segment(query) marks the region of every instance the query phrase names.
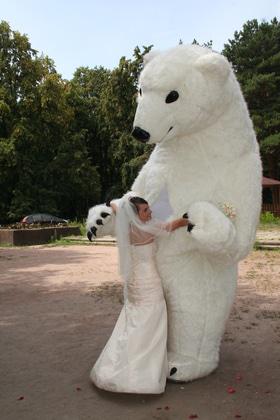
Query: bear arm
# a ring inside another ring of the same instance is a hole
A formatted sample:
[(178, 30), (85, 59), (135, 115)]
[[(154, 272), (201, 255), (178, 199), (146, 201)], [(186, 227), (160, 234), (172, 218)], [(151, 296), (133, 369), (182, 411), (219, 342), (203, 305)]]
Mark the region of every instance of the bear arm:
[(196, 202), (190, 206), (188, 211), (189, 219), (194, 226), (190, 234), (196, 243), (197, 249), (208, 254), (215, 256), (215, 259), (219, 253), (222, 259), (223, 255), (227, 261), (234, 259), (234, 256), (237, 251), (236, 246), (237, 241), (236, 238), (236, 229), (232, 221), (226, 216), (219, 209), (209, 202)]
[(131, 188), (131, 190), (135, 192), (141, 196), (145, 196), (145, 190), (147, 173), (147, 169), (145, 165), (143, 167), (136, 178)]

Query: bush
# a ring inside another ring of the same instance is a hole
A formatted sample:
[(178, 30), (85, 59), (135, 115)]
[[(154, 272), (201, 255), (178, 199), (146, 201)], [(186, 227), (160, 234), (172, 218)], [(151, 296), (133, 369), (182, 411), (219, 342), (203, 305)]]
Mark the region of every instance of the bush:
[(260, 221), (261, 224), (279, 224), (280, 226), (280, 218), (274, 215), (273, 213), (269, 212), (265, 212), (261, 214)]

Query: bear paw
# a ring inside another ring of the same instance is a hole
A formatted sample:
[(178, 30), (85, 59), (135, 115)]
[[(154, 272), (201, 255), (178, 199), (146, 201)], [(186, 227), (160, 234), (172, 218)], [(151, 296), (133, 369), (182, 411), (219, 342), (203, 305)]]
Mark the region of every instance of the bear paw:
[(186, 382), (194, 380), (208, 375), (214, 371), (217, 368), (218, 362), (217, 360), (209, 360), (199, 361), (194, 358), (192, 358), (185, 356), (184, 360), (178, 361), (173, 360), (169, 360), (169, 371), (167, 377), (169, 381), (181, 383), (182, 382)]
[(89, 211), (86, 223), (87, 236), (90, 241), (94, 238), (103, 236), (113, 234), (114, 229), (114, 225), (113, 218), (114, 220), (113, 211), (111, 207), (106, 206), (106, 204), (103, 204), (92, 207)]

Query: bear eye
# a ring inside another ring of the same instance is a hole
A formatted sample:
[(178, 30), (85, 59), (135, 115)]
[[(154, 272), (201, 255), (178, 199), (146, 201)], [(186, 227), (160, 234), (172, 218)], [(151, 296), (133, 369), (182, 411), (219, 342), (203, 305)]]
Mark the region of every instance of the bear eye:
[(165, 100), (166, 103), (171, 103), (176, 101), (179, 97), (179, 95), (177, 91), (171, 91), (167, 96)]

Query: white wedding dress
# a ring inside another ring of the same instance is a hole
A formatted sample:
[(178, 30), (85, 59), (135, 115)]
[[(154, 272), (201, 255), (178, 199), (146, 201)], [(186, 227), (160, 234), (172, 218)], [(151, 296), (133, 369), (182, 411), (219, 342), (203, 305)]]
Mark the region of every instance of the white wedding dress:
[[(91, 371), (90, 378), (96, 386), (102, 389), (115, 392), (153, 394), (164, 393), (168, 368), (166, 344), (167, 340), (167, 311), (161, 281), (155, 263), (155, 248), (154, 237), (146, 232), (138, 232), (137, 243), (140, 235), (142, 245), (131, 245), (132, 269), (132, 274), (127, 286), (125, 302), (111, 336)], [(132, 234), (132, 244), (136, 242)]]

